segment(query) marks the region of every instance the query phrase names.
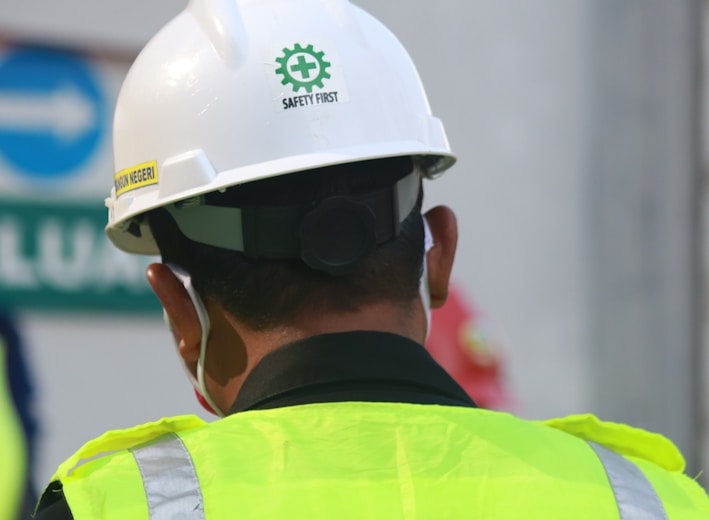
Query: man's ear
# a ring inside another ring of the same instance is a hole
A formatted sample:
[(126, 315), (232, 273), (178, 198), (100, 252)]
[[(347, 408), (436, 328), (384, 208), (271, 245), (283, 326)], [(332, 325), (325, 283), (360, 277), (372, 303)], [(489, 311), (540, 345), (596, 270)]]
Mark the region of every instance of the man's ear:
[(427, 257), (428, 281), (432, 308), (439, 308), (443, 306), (447, 298), (450, 278), (453, 266), (458, 239), (457, 222), (455, 215), (451, 209), (445, 206), (437, 206), (425, 214), (433, 239), (434, 244)]
[(200, 356), (201, 326), (197, 314), (191, 299), (182, 283), (168, 267), (159, 263), (154, 263), (149, 265), (146, 271), (146, 277), (153, 291), (161, 303), (166, 315), (170, 322), (173, 333), (179, 346), (179, 353), (187, 363), (196, 363)]

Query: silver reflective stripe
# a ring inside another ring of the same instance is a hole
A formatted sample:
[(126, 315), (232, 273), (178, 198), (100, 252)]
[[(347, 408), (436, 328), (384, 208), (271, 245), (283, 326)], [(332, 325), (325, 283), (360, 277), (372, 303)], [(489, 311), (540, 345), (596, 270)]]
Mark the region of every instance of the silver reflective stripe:
[(597, 454), (603, 465), (615, 496), (621, 520), (667, 520), (667, 516), (663, 505), (652, 485), (637, 466), (620, 455), (597, 443), (589, 441), (587, 442)]
[(150, 520), (178, 520), (185, 519), (204, 520), (204, 511), (202, 493), (192, 460), (189, 453), (179, 437), (173, 432), (162, 436), (149, 444), (131, 450), (140, 470), (148, 503)]

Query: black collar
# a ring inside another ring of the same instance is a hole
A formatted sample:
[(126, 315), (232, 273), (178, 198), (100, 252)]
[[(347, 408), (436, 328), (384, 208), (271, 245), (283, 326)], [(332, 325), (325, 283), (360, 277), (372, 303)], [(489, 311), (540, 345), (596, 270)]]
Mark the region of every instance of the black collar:
[(476, 407), (475, 403), (455, 381), (436, 363), (423, 346), (404, 337), (382, 332), (356, 331), (315, 336), (286, 345), (267, 355), (247, 377), (229, 414), (247, 410), (264, 409), (313, 403), (353, 401), (396, 402)]

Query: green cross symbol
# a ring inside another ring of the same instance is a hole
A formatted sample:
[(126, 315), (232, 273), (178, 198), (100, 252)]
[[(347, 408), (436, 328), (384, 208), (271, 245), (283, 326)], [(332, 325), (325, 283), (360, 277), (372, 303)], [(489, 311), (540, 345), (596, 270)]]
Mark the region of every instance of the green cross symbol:
[(293, 50), (286, 47), (282, 49), (283, 55), (274, 60), (281, 66), (274, 70), (276, 74), (282, 75), (281, 85), (285, 85), (290, 83), (293, 87), (294, 91), (298, 92), (301, 88), (305, 88), (306, 92), (310, 93), (313, 87), (323, 88), (323, 81), (330, 78), (331, 74), (327, 72), (327, 68), (331, 66), (331, 63), (325, 60), (323, 51), (315, 51), (311, 43), (304, 47), (299, 43), (295, 43)]
[(308, 79), (310, 76), (310, 69), (315, 69), (319, 66), (315, 63), (306, 61), (305, 57), (302, 54), (297, 56), (298, 65), (291, 65), (291, 71), (298, 72), (300, 73), (303, 79)]

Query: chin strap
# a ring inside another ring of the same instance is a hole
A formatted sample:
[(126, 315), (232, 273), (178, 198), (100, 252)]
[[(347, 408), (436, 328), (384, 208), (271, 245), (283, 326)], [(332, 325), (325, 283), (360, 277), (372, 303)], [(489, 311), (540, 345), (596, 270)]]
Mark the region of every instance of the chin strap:
[(431, 322), (431, 302), (429, 285), (428, 280), (427, 255), (430, 250), (434, 247), (433, 237), (426, 218), (423, 214), (422, 217), (424, 228), (424, 251), (422, 269), (422, 273), (419, 284), (419, 294), (422, 302), (426, 317), (426, 340), (430, 334)]
[[(191, 300), (199, 321), (201, 329), (200, 352), (197, 364), (196, 377), (189, 368), (183, 361), (183, 367), (197, 395), (199, 401), (206, 410), (220, 417), (225, 417), (223, 413), (210, 395), (206, 385), (205, 372), (205, 366), (207, 342), (211, 326), (208, 313), (204, 304), (192, 284), (190, 275), (182, 268), (175, 264), (165, 264), (173, 273), (185, 288)], [(175, 329), (165, 311), (163, 313), (168, 328), (172, 331)], [(177, 345), (176, 337), (175, 341)]]

